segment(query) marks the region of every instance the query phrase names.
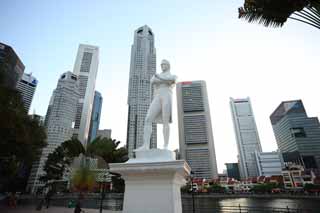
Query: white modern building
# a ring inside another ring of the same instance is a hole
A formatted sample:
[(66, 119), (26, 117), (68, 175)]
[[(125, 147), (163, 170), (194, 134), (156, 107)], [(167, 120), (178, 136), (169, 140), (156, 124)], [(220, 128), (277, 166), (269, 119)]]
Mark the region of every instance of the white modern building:
[(258, 172), (257, 167), (255, 161), (255, 151), (262, 152), (262, 150), (255, 120), (252, 109), (251, 102), (249, 98), (241, 99), (236, 99), (230, 98), (230, 104), (235, 133), (236, 137), (239, 156), (239, 166), (241, 178), (255, 177), (258, 176)]
[(268, 176), (268, 177), (272, 176), (281, 175), (282, 173), (283, 162), (282, 160), (281, 153), (277, 152), (260, 152), (256, 151), (255, 154), (255, 158), (256, 164), (258, 171), (258, 176)]
[(212, 130), (211, 119), (206, 86), (205, 81), (192, 81), (188, 82), (179, 82), (176, 87), (177, 95), (178, 115), (180, 155), (181, 159), (185, 159), (191, 167), (195, 177), (200, 178), (205, 178), (209, 179), (218, 177), (217, 167), (214, 143)]
[[(151, 29), (146, 25), (137, 29), (134, 33), (134, 42), (131, 48), (131, 57), (130, 72), (128, 92), (128, 111), (127, 134), (127, 146), (129, 158), (133, 158), (134, 156), (133, 150), (137, 148), (143, 144), (143, 131), (145, 118), (152, 98), (152, 94), (150, 82), (151, 77), (156, 73), (156, 50), (154, 46), (154, 35)], [(153, 124), (153, 131), (150, 144), (151, 148), (156, 147), (157, 138), (157, 133), (156, 124)]]
[(47, 140), (47, 145), (42, 151), (41, 155), (40, 160), (35, 162), (32, 167), (30, 176), (28, 181), (27, 190), (29, 190), (33, 193), (36, 192), (37, 188), (43, 185), (38, 179), (44, 174), (43, 167), (47, 159), (48, 155), (54, 151), (59, 145), (65, 141), (70, 139), (73, 135), (73, 131), (72, 127), (74, 123), (76, 112), (76, 105), (78, 101), (80, 96), (79, 92), (78, 79), (76, 75), (70, 72), (66, 72), (61, 75), (59, 79), (57, 87), (54, 91), (50, 102), (50, 111), (48, 110), (46, 118)]
[(24, 106), (26, 112), (30, 112), (29, 111), (33, 98), (38, 82), (36, 78), (30, 73), (30, 74), (23, 73), (22, 78), (17, 83), (16, 89), (20, 92)]
[(98, 69), (99, 57), (99, 47), (96, 46), (80, 44), (77, 55), (73, 71), (74, 74), (78, 76), (80, 98), (76, 107), (77, 111), (75, 123), (74, 128), (74, 136), (77, 136), (79, 140), (86, 146), (89, 134), (91, 117), (94, 99), (96, 78)]

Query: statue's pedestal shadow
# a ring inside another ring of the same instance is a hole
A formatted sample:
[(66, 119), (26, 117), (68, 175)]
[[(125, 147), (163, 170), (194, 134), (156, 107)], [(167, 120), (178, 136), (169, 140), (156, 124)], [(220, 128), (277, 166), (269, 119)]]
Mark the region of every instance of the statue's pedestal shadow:
[(136, 153), (136, 159), (131, 159), (125, 163), (118, 163), (110, 164), (110, 171), (121, 174), (125, 181), (125, 190), (123, 211), (125, 213), (181, 213), (182, 211), (180, 187), (185, 184), (185, 179), (190, 173), (190, 168), (184, 160), (175, 160), (175, 153), (168, 150), (152, 149), (150, 150), (138, 150)]

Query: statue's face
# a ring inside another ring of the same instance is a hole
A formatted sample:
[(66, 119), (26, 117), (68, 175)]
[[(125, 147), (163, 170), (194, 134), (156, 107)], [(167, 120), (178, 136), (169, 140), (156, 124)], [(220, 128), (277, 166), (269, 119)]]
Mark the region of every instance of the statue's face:
[(164, 73), (166, 71), (169, 70), (170, 65), (168, 63), (164, 62), (161, 63), (161, 68)]

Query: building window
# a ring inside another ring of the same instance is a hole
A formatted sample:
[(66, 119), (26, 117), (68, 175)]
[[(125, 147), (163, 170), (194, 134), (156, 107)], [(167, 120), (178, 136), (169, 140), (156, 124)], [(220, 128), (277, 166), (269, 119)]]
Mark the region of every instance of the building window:
[(299, 138), (306, 137), (306, 132), (305, 134), (304, 128), (300, 127), (296, 128), (291, 128), (291, 135), (294, 137)]

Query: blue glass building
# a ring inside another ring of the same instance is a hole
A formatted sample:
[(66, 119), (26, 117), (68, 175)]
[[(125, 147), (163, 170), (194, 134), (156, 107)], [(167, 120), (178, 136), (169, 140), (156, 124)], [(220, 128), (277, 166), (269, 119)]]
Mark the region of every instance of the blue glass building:
[(103, 99), (101, 93), (100, 93), (97, 91), (95, 91), (95, 94), (94, 99), (92, 112), (91, 117), (90, 129), (89, 133), (89, 137), (88, 141), (90, 142), (94, 140), (97, 136), (97, 132), (99, 128), (101, 112), (102, 104)]

